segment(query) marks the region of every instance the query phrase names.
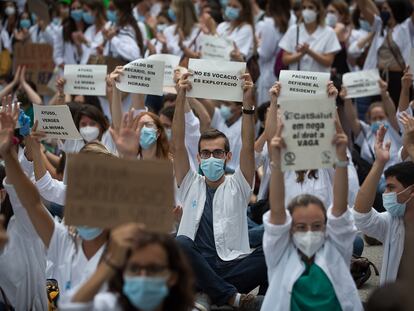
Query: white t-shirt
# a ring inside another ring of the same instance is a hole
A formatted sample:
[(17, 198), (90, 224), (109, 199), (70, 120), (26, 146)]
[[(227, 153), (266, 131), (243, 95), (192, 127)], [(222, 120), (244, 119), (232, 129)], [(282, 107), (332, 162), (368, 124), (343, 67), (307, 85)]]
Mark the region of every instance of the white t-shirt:
[(229, 22), (223, 22), (218, 25), (217, 29), (217, 33), (221, 36), (226, 37), (231, 40), (234, 41), (240, 52), (242, 54), (246, 57), (247, 61), (253, 54), (254, 44), (254, 34), (252, 26), (248, 24), (245, 24), (232, 30)]
[[(307, 31), (303, 23), (298, 26), (296, 25), (291, 26), (281, 40), (280, 39), (279, 47), (290, 53), (295, 53), (298, 40), (298, 44), (308, 43), (310, 49), (318, 53), (326, 54), (327, 53), (334, 53), (340, 51), (341, 47), (335, 32), (331, 27), (323, 26), (318, 26), (314, 33), (310, 34)], [(305, 54), (300, 61), (300, 70), (304, 71), (323, 72), (329, 72), (331, 67), (326, 67), (320, 64), (309, 55)], [(289, 70), (298, 70), (298, 63), (293, 63), (289, 65)], [(299, 27), (299, 38), (297, 39), (297, 27)]]

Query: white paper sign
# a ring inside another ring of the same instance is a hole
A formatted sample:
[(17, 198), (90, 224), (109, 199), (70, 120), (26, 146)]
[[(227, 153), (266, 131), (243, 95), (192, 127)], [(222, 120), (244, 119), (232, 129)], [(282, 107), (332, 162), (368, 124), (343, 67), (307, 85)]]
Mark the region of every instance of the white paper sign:
[(281, 70), (280, 74), (279, 79), (282, 85), (281, 91), (279, 99), (283, 98), (302, 97), (309, 97), (309, 96), (321, 98), (327, 98), (327, 85), (330, 79), (330, 73), (312, 72), (301, 71), (285, 70)]
[(225, 60), (230, 61), (230, 54), (234, 48), (232, 41), (223, 37), (220, 37), (208, 35), (204, 35), (201, 40), (201, 57), (202, 59)]
[(116, 87), (123, 92), (145, 94), (163, 96), (164, 70), (164, 62), (160, 61), (143, 59), (138, 59), (124, 66), (124, 72), (120, 79), (120, 82), (116, 83)]
[(186, 93), (188, 97), (211, 99), (241, 102), (243, 98), (242, 81), (241, 76), (245, 73), (246, 67), (246, 63), (238, 62), (214, 61), (210, 60), (190, 59), (189, 62), (188, 69), (194, 73), (190, 78), (192, 85), (192, 90)]
[(410, 54), (409, 66), (410, 66), (411, 73), (414, 74), (414, 48), (412, 48)]
[(65, 65), (64, 70), (64, 77), (66, 81), (64, 88), (64, 92), (67, 94), (76, 95), (87, 95), (106, 96), (106, 84), (105, 79), (107, 72), (107, 65)]
[(62, 105), (46, 106), (33, 104), (34, 112), (34, 120), (38, 122), (38, 130), (44, 132), (47, 138), (53, 138), (69, 140), (77, 140), (82, 138), (74, 123), (73, 119), (68, 106), (66, 105)]
[(164, 61), (165, 65), (164, 70), (164, 81), (163, 85), (168, 87), (169, 86), (175, 86), (175, 84), (173, 80), (174, 70), (179, 64), (180, 60), (180, 57), (175, 55), (167, 54), (153, 54), (148, 57), (149, 61), (150, 60)]
[(371, 70), (361, 71), (349, 73), (344, 74), (342, 78), (343, 84), (347, 89), (347, 98), (355, 98), (371, 96), (380, 94), (380, 90), (378, 81), (380, 80), (378, 69)]
[(332, 142), (335, 132), (334, 120), (336, 108), (335, 100), (330, 98), (309, 98), (304, 102), (294, 98), (286, 98), (278, 101), (281, 107), (284, 125), (283, 136), (287, 147), (282, 153), (282, 170), (303, 170), (325, 168), (333, 167), (335, 160), (335, 149)]

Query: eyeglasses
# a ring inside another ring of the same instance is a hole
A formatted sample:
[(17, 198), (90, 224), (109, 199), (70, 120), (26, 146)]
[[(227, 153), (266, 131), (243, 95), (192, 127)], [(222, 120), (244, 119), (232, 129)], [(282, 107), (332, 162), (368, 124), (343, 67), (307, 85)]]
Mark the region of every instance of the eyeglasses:
[(201, 159), (209, 159), (213, 154), (213, 157), (219, 159), (223, 159), (225, 156), (227, 152), (225, 150), (221, 149), (216, 149), (212, 151), (208, 150), (202, 150), (200, 151), (200, 155)]
[(320, 231), (324, 229), (325, 228), (325, 224), (321, 222), (316, 222), (309, 225), (310, 224), (301, 223), (293, 224), (293, 229), (297, 232), (305, 232), (309, 230), (310, 227), (310, 231)]
[(128, 275), (141, 275), (145, 270), (145, 275), (148, 276), (157, 276), (162, 275), (165, 271), (169, 270), (167, 266), (155, 265), (142, 266), (137, 264), (131, 264), (126, 267), (125, 274)]

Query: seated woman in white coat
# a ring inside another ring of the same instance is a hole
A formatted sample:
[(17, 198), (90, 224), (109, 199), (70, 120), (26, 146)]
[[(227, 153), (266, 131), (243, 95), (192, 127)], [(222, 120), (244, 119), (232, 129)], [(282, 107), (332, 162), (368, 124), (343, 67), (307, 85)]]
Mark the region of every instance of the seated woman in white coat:
[(263, 219), (265, 230), (263, 245), (268, 271), (269, 287), (262, 306), (262, 310), (363, 310), (356, 286), (349, 271), (353, 242), (356, 235), (356, 230), (351, 213), (347, 207), (347, 194), (348, 190), (346, 149), (348, 140), (339, 123), (336, 123), (337, 133), (335, 139), (337, 158), (334, 186), (334, 201), (332, 207), (325, 211), (324, 203), (314, 196), (309, 194), (305, 194), (298, 196), (291, 201), (286, 209), (284, 198), (285, 193), (284, 178), (281, 169), (281, 151), (284, 147), (284, 142), (281, 136), (281, 124), (270, 144), (272, 171), (270, 185), (270, 204), (271, 210), (265, 214)]

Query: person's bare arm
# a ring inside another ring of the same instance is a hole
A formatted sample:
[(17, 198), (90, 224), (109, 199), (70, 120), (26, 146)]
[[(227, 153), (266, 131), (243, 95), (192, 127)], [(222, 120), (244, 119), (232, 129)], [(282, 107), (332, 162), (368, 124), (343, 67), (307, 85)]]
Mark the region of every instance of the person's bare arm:
[(39, 105), (43, 104), (42, 100), (38, 93), (35, 92), (32, 88), (27, 82), (25, 78), (26, 68), (27, 67), (23, 67), (20, 74), (20, 84), (23, 89), (26, 93), (31, 103)]
[(1, 90), (0, 91), (0, 98), (2, 98), (12, 93), (15, 86), (16, 86), (19, 84), (19, 80), (20, 76), (21, 68), (22, 67), (18, 66), (14, 76), (13, 80), (9, 83)]
[(189, 98), (188, 101), (190, 105), (190, 106), (196, 113), (200, 121), (200, 132), (202, 133), (208, 129), (210, 128), (211, 120), (211, 118), (207, 110), (203, 104), (198, 100), (194, 98)]
[(400, 120), (404, 127), (403, 142), (403, 147), (401, 155), (403, 161), (409, 156), (413, 162), (414, 157), (414, 118), (409, 115), (405, 112), (403, 112), (400, 117)]
[(404, 72), (404, 74), (401, 80), (401, 89), (399, 102), (398, 109), (401, 112), (405, 111), (409, 108), (410, 102), (410, 91), (412, 87), (413, 83), (413, 74), (412, 74), (409, 66), (408, 65)]
[(286, 66), (290, 65), (291, 64), (296, 63), (300, 61), (304, 55), (304, 53), (302, 52), (298, 52), (290, 53), (292, 52), (283, 51), (282, 60), (283, 64)]
[(396, 112), (395, 105), (387, 90), (388, 89), (388, 85), (385, 81), (381, 80), (379, 82), (381, 93), (381, 98), (383, 103), (384, 109), (388, 117), (389, 122), (394, 129), (398, 132), (400, 131), (396, 115)]
[(117, 66), (113, 72), (109, 75), (107, 83), (111, 84), (112, 90), (112, 103), (111, 107), (112, 119), (112, 127), (117, 130), (121, 127), (122, 117), (122, 93), (115, 85), (116, 82), (119, 82), (120, 77), (123, 73), (123, 67), (121, 66)]
[(327, 67), (331, 67), (333, 63), (335, 56), (336, 53), (320, 53), (308, 48), (306, 52), (309, 56), (310, 56), (317, 62), (323, 66)]
[(370, 171), (368, 175), (361, 186), (356, 198), (354, 208), (357, 212), (362, 213), (366, 213), (370, 212), (375, 199), (376, 192), (377, 186), (379, 182), (383, 172), (385, 165), (390, 159), (390, 142), (384, 143), (384, 138), (386, 131), (383, 125), (377, 132), (375, 147), (375, 160)]
[(191, 84), (188, 78), (191, 74), (187, 73), (181, 77), (178, 83), (178, 88), (176, 101), (176, 105), (174, 114), (172, 128), (172, 138), (175, 152), (174, 156), (174, 169), (176, 181), (177, 185), (180, 186), (184, 178), (187, 174), (190, 169), (190, 165), (187, 150), (185, 144), (185, 110), (186, 92), (191, 89)]
[(346, 86), (342, 86), (341, 90), (340, 95), (344, 102), (344, 110), (346, 118), (348, 122), (355, 137), (357, 137), (361, 131), (361, 125), (359, 120), (357, 116), (356, 110), (353, 104), (352, 99), (348, 98), (346, 98), (347, 94)]
[(269, 145), (271, 143), (270, 142), (276, 133), (278, 118), (278, 98), (280, 94), (281, 88), (281, 83), (279, 82), (275, 82), (271, 89), (269, 90), (270, 98), (271, 98), (270, 102), (270, 106), (267, 113), (264, 133), (265, 133)]

